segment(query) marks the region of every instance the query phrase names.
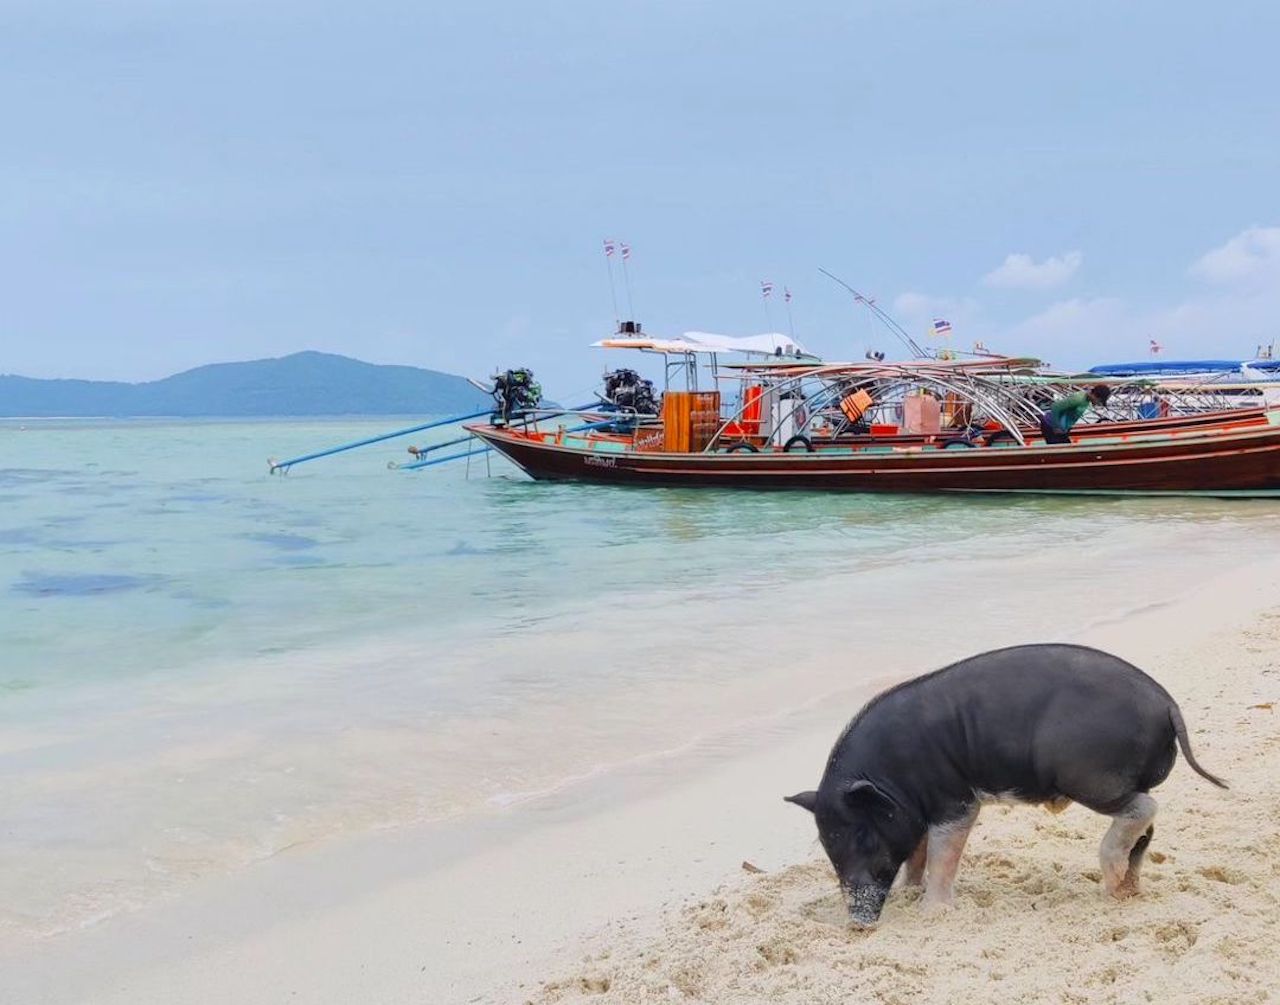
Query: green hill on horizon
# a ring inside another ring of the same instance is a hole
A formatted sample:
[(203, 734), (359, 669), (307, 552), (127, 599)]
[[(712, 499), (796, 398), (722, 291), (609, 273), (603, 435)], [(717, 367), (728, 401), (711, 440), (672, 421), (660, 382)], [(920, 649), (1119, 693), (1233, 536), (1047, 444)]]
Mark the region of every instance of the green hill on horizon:
[(277, 358), (204, 365), (159, 380), (139, 383), (33, 378), (0, 374), (0, 417), (135, 417), (158, 416), (191, 417), (303, 416), (354, 414), (437, 414), (475, 411), (490, 405), (491, 399), (459, 376), (410, 366), (371, 364), (344, 356), (314, 351), (304, 351)]

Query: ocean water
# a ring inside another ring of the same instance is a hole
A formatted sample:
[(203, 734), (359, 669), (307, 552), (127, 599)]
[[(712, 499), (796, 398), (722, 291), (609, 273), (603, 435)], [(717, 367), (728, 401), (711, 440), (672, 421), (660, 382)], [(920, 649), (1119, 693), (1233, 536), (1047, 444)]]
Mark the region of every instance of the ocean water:
[(923, 670), (989, 646), (1072, 636), (1186, 591), (1189, 575), (1237, 569), (1280, 545), (1280, 507), (1270, 502), (1009, 497), (928, 498), (619, 489), (532, 483), (499, 459), (408, 473), (388, 468), (412, 437), (268, 475), (266, 461), (393, 428), (395, 421), (344, 419), (294, 422), (4, 421), (0, 426), (0, 863), (0, 937), (39, 937), (90, 924), (289, 849), (380, 828), (515, 812), (547, 792), (571, 799), (575, 784), (633, 762), (784, 725), (789, 714), (878, 679)]

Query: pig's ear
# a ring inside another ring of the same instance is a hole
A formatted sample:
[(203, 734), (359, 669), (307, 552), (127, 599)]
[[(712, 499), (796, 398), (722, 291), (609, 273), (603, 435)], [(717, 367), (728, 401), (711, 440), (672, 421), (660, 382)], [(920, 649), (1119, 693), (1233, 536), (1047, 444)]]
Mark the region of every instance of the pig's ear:
[(815, 809), (817, 800), (817, 791), (810, 790), (784, 797), (784, 801), (792, 803), (801, 807), (812, 813)]
[(851, 783), (843, 789), (842, 794), (845, 805), (851, 810), (860, 810), (865, 812), (882, 811), (892, 812), (893, 805), (892, 801), (886, 793), (869, 780), (862, 779)]

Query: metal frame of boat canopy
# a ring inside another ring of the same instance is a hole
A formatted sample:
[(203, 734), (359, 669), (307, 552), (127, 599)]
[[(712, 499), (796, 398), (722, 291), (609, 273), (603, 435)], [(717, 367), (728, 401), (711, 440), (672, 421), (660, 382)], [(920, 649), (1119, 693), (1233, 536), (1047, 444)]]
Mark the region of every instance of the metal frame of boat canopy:
[[(866, 389), (874, 401), (867, 415), (878, 409), (901, 409), (903, 399), (912, 392), (925, 391), (955, 398), (971, 407), (972, 418), (997, 423), (1017, 444), (1026, 444), (1022, 429), (1037, 422), (1040, 412), (1011, 386), (997, 378), (1035, 366), (1036, 360), (1011, 358), (995, 362), (991, 360), (800, 364), (736, 364), (728, 368), (737, 372), (720, 377), (746, 385), (759, 384), (778, 399), (793, 402), (788, 409), (779, 409), (777, 418), (761, 416), (758, 438), (770, 443), (777, 438), (780, 429), (791, 428), (797, 436), (812, 432), (816, 421), (837, 422), (829, 436), (838, 436), (853, 425), (838, 408), (843, 397)], [(712, 453), (724, 446), (727, 435), (743, 423), (747, 409), (754, 405), (741, 394), (736, 409), (726, 417), (703, 451)], [(959, 435), (963, 429), (941, 431)]]
[(1202, 403), (1196, 398), (1184, 397), (1179, 391), (1159, 389), (1149, 381), (1124, 378), (1090, 378), (1086, 376), (1047, 373), (1031, 375), (1010, 375), (998, 379), (1009, 387), (1010, 394), (1021, 397), (1037, 415), (1045, 410), (1055, 398), (1061, 395), (1087, 390), (1100, 384), (1110, 387), (1112, 394), (1106, 405), (1096, 409), (1093, 417), (1082, 422), (1142, 419), (1141, 408), (1158, 394), (1172, 414), (1190, 414), (1205, 411), (1218, 411), (1227, 405)]
[(1012, 375), (1001, 379), (1019, 387), (1022, 394), (1039, 408), (1047, 407), (1049, 396), (1083, 390), (1101, 384), (1111, 388), (1112, 396), (1095, 418), (1084, 422), (1143, 420), (1154, 417), (1143, 413), (1143, 407), (1157, 401), (1167, 408), (1169, 415), (1190, 415), (1226, 411), (1242, 407), (1263, 407), (1280, 403), (1280, 381), (1229, 381), (1216, 378), (1204, 380), (1158, 380), (1135, 376), (1101, 376), (1086, 374), (1067, 374)]

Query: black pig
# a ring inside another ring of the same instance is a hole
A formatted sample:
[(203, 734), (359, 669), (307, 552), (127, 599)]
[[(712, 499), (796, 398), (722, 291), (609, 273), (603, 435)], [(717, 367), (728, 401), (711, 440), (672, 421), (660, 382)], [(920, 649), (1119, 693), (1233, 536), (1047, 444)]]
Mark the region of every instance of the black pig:
[(1115, 897), (1135, 895), (1142, 860), (1152, 836), (1157, 803), (1148, 793), (1169, 775), (1179, 746), (1192, 769), (1217, 786), (1227, 786), (1195, 762), (1179, 706), (1159, 684), (1131, 664), (1096, 649), (1047, 643), (987, 652), (893, 687), (870, 701), (851, 721), (834, 746), (818, 789), (786, 798), (814, 814), (821, 842), (835, 869), (853, 920), (864, 925), (876, 922), (899, 868), (907, 862), (907, 883), (925, 882), (924, 904), (947, 904), (965, 842), (983, 801), (1002, 799), (1045, 804), (1057, 812), (1073, 801), (1114, 819), (1100, 849), (1104, 888)]

